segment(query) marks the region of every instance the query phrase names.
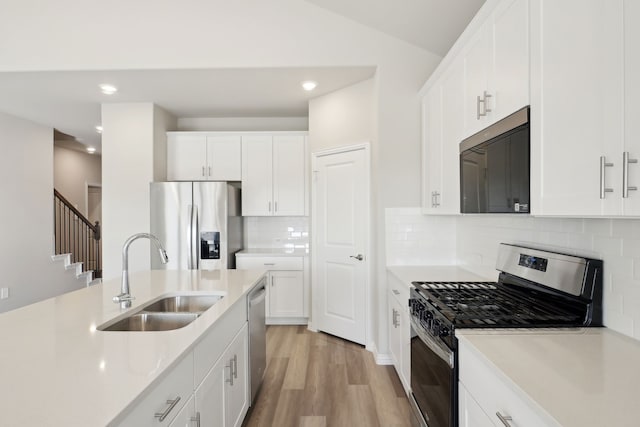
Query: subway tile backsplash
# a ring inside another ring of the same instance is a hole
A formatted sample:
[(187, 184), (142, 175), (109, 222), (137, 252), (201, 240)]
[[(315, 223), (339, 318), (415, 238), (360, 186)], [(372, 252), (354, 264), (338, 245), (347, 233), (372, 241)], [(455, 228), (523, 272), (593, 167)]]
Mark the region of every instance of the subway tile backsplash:
[(420, 208), (387, 208), (385, 217), (386, 228), (386, 265), (438, 265), (455, 264), (456, 258), (456, 244), (455, 233), (456, 221), (455, 217), (442, 216), (438, 217), (423, 216)]
[(246, 248), (286, 248), (290, 249), (297, 248), (309, 249), (309, 217), (244, 217), (245, 230), (244, 243)]
[(421, 214), (419, 208), (386, 209), (386, 249), (387, 265), (419, 265), (458, 264), (471, 271), (493, 280), (498, 279), (495, 265), (499, 243), (517, 243), (572, 254), (602, 259), (604, 263), (604, 322), (607, 327), (640, 340), (640, 220), (630, 219), (599, 219), (541, 218), (526, 216), (503, 215), (427, 216)]
[(457, 254), (459, 262), (467, 268), (485, 276), (496, 275), (495, 268), (498, 243), (503, 242), (535, 246), (572, 254), (604, 259), (604, 291), (603, 300), (605, 325), (628, 336), (640, 339), (640, 220), (624, 219), (568, 219), (509, 216), (484, 217), (480, 216), (457, 216)]

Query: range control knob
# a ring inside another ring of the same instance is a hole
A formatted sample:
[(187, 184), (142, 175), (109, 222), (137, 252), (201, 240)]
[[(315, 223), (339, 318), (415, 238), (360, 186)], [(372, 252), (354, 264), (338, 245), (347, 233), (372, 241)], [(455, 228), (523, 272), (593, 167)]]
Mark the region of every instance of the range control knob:
[(443, 338), (449, 336), (450, 332), (448, 328), (444, 327), (443, 326), (440, 330), (439, 336)]

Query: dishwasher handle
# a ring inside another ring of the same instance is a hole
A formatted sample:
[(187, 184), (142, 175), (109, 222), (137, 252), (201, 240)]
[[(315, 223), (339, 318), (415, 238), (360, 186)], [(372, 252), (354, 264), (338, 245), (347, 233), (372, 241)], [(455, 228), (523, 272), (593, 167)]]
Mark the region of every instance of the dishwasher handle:
[(264, 285), (261, 285), (261, 286), (253, 291), (252, 292), (249, 298), (249, 307), (259, 304), (260, 304), (265, 300), (266, 294), (266, 289)]

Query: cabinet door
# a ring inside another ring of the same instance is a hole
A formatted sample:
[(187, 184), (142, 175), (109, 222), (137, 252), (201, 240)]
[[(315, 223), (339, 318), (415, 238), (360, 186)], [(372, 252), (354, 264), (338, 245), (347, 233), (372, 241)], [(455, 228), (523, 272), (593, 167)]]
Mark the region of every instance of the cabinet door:
[(229, 360), (232, 366), (231, 372), (233, 380), (227, 383), (224, 400), (225, 427), (240, 427), (247, 412), (249, 404), (248, 373), (248, 337), (247, 326), (246, 323), (229, 347), (222, 360)]
[[(621, 119), (622, 115), (622, 47), (621, 0), (540, 0), (531, 3), (531, 202), (532, 215), (616, 215), (622, 212), (621, 184), (622, 134)], [(612, 163), (613, 167), (601, 167), (601, 158), (607, 163)], [(612, 192), (600, 193), (605, 188), (610, 188)]]
[(241, 172), (242, 168), (241, 147), (241, 140), (240, 136), (209, 136), (207, 139), (207, 165), (208, 179), (216, 181), (240, 181), (242, 177)]
[(273, 136), (273, 189), (274, 215), (281, 216), (296, 216), (305, 214), (305, 140), (304, 136)]
[(167, 144), (167, 179), (171, 181), (195, 181), (207, 179), (206, 157), (207, 153), (206, 140), (206, 135), (169, 134)]
[(269, 216), (273, 214), (273, 198), (272, 189), (273, 185), (272, 172), (272, 136), (242, 136), (242, 216)]
[(200, 414), (201, 425), (209, 427), (225, 427), (225, 391), (227, 386), (227, 382), (231, 376), (233, 367), (229, 359), (223, 355), (208, 373), (203, 381), (195, 392), (195, 403), (196, 409)]
[(195, 410), (195, 404), (194, 397), (191, 397), (187, 402), (180, 412), (176, 415), (175, 419), (169, 425), (169, 427), (194, 427), (196, 424), (198, 415)]
[[(624, 67), (625, 120), (624, 124), (625, 130), (625, 144), (624, 151), (628, 152), (629, 159), (640, 159), (640, 116), (640, 104), (638, 100), (640, 96), (640, 27), (637, 23), (640, 18), (640, 2), (633, 0), (624, 0)], [(624, 200), (624, 215), (640, 216), (640, 190), (630, 190)], [(640, 188), (640, 160), (636, 163), (628, 163), (627, 186)]]
[(514, 0), (500, 5), (493, 15), (493, 68), (490, 80), (490, 92), (493, 96), (493, 108), (490, 116), (491, 122), (495, 122), (524, 107), (529, 105), (529, 11), (528, 0)]
[(389, 295), (389, 326), (388, 330), (389, 338), (389, 347), (395, 369), (399, 376), (401, 376), (402, 346), (402, 340), (400, 322), (400, 318), (401, 312), (397, 302), (393, 295)]
[(270, 285), (268, 288), (268, 315), (272, 317), (303, 317), (303, 311), (304, 291), (303, 275), (303, 271), (272, 271), (270, 274)]
[(438, 213), (439, 201), (442, 192), (441, 185), (442, 151), (442, 93), (440, 84), (438, 83), (430, 89), (423, 100), (423, 161), (422, 163), (423, 185), (422, 205), (424, 214)]
[(462, 383), (459, 383), (458, 398), (459, 396), (459, 427), (495, 427), (490, 418), (480, 407), (466, 389)]
[[(464, 57), (464, 88), (465, 92), (464, 117), (464, 137), (472, 135), (487, 126), (489, 114), (490, 114), (494, 104), (493, 94), (489, 93), (488, 81), (490, 68), (492, 60), (491, 39), (491, 29), (490, 22), (486, 22), (470, 42), (469, 47)], [(485, 92), (491, 96), (485, 98)]]
[(460, 214), (460, 175), (459, 168), (460, 164), (459, 145), (462, 139), (462, 128), (464, 120), (463, 114), (464, 102), (464, 69), (462, 60), (453, 63), (442, 83), (442, 142), (440, 171), (441, 169), (441, 193), (439, 197), (438, 214)]

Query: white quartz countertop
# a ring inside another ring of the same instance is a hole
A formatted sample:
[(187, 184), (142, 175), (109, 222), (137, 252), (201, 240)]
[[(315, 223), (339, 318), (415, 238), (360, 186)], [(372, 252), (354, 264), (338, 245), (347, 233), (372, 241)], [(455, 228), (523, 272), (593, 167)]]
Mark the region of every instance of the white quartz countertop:
[(291, 248), (251, 248), (242, 250), (236, 253), (236, 256), (308, 256), (309, 254), (308, 249), (298, 248), (293, 249)]
[(570, 330), (457, 330), (456, 335), (463, 345), (470, 344), (470, 348), (494, 366), (497, 374), (520, 390), (561, 425), (565, 427), (597, 427), (614, 426), (619, 427), (640, 425), (640, 411), (638, 387), (640, 383), (640, 342), (605, 328), (586, 328)]
[[(244, 297), (258, 282), (266, 271), (259, 270), (185, 271), (154, 271), (131, 273), (130, 282), (132, 295), (136, 298), (130, 309), (121, 310), (119, 304), (112, 303), (112, 297), (119, 293), (119, 280), (110, 281), (11, 311), (0, 315), (0, 426), (103, 426), (109, 423), (197, 342), (204, 333), (236, 303), (243, 303)], [(166, 293), (209, 293), (224, 293), (224, 297), (188, 326), (173, 331), (153, 332), (106, 332), (96, 330), (97, 326)]]
[(409, 285), (414, 281), (495, 281), (497, 278), (490, 278), (482, 277), (459, 266), (453, 265), (448, 265), (444, 266), (438, 265), (432, 266), (387, 266), (387, 270), (400, 281)]

